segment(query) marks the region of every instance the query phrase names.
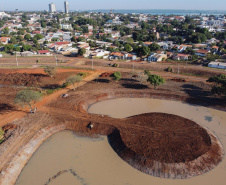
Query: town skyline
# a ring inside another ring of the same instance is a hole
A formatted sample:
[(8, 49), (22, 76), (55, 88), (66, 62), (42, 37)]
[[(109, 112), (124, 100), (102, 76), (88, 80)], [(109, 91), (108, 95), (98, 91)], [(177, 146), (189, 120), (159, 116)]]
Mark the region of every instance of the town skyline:
[[(66, 1), (69, 3), (71, 11), (78, 10), (84, 10), (107, 9), (114, 9), (118, 10), (122, 9), (129, 10), (134, 10), (138, 9), (142, 10), (153, 9), (186, 10), (226, 10), (226, 2), (222, 2), (221, 0), (216, 0), (213, 2), (209, 0), (204, 2), (203, 0), (192, 0), (188, 2), (182, 2), (178, 0), (167, 1), (165, 0), (159, 0), (158, 2), (151, 0), (152, 1), (145, 0), (141, 0), (137, 5), (137, 1), (133, 0), (129, 1), (127, 0), (123, 1), (123, 3), (118, 0), (116, 0), (113, 2), (108, 2), (107, 4), (102, 0), (98, 0), (94, 1), (88, 0), (84, 2), (82, 1), (78, 3), (71, 0)], [(64, 10), (64, 0), (54, 0), (48, 1), (41, 0), (37, 2), (32, 2), (27, 0), (23, 0), (23, 3), (19, 2), (15, 0), (9, 1), (2, 1), (0, 4), (0, 11), (12, 11), (16, 9), (23, 11), (39, 11), (48, 10), (48, 4), (52, 3), (56, 4), (56, 10)], [(120, 2), (120, 7), (119, 5)]]

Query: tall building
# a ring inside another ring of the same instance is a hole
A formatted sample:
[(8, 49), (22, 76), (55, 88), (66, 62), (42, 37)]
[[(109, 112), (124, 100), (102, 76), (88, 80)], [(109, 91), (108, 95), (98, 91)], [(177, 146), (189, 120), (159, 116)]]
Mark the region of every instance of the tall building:
[(69, 13), (69, 9), (68, 2), (66, 0), (64, 3), (65, 13), (68, 14)]
[(52, 4), (49, 4), (49, 12), (53, 13), (56, 12), (56, 5), (54, 3), (50, 3)]

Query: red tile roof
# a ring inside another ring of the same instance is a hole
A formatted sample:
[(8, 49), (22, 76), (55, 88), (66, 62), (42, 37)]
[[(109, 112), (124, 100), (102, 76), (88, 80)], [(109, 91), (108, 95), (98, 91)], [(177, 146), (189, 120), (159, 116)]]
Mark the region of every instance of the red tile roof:
[(50, 51), (48, 50), (39, 50), (38, 52), (39, 54), (43, 54), (50, 53)]
[(206, 54), (210, 51), (206, 50), (200, 49), (196, 52), (199, 53)]
[(70, 44), (70, 42), (66, 41), (62, 42), (56, 42), (57, 45), (63, 45)]

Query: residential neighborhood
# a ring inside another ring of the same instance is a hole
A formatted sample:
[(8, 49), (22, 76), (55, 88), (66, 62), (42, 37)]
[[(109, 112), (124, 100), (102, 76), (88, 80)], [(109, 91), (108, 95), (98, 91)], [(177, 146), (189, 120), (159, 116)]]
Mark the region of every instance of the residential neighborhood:
[(209, 62), (214, 62), (218, 59), (225, 59), (226, 53), (226, 18), (224, 15), (214, 16), (204, 16), (200, 15), (186, 16), (169, 16), (141, 14), (131, 14), (84, 12), (71, 12), (67, 14), (51, 10), (50, 12), (1, 12), (0, 17), (0, 48), (2, 56), (13, 55), (17, 52), (22, 56), (27, 56), (29, 51), (29, 57), (36, 54), (50, 56), (54, 54), (60, 54), (74, 57), (79, 56), (80, 50), (83, 50), (83, 57), (90, 57), (108, 60), (144, 61), (146, 62), (189, 61), (193, 63), (200, 61), (207, 66), (212, 67), (216, 65), (208, 65)]

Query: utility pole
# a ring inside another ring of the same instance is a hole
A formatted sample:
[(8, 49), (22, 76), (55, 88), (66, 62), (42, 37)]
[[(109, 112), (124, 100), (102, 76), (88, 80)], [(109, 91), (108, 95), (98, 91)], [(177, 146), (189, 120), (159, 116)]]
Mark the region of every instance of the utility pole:
[(92, 60), (92, 71), (93, 69), (93, 56), (91, 56)]
[(133, 74), (134, 72), (134, 59), (133, 61)]
[(16, 57), (17, 67), (18, 65), (17, 55), (17, 51), (16, 53)]
[(178, 66), (178, 70), (177, 77), (179, 74), (179, 63)]
[(55, 54), (56, 63), (56, 67), (58, 65), (57, 62), (57, 56)]

